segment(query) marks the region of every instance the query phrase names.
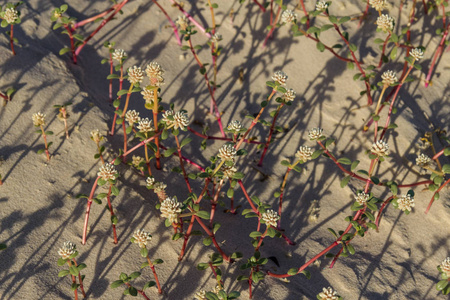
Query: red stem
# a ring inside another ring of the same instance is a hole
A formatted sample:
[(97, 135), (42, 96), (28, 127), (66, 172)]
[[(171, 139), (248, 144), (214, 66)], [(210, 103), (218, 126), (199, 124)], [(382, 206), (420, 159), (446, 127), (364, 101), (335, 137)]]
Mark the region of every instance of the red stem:
[[(110, 79), (109, 82), (109, 100), (111, 104), (113, 101), (112, 90), (113, 92), (112, 85), (113, 79)], [(111, 52), (109, 53), (110, 59), (109, 58), (110, 66), (110, 75), (114, 74), (113, 73), (113, 61), (112, 54)]]
[(284, 103), (283, 103), (279, 105), (273, 118), (273, 120), (270, 129), (268, 138), (265, 144), (263, 152), (258, 163), (258, 166), (262, 167), (264, 157), (265, 157), (267, 151), (272, 138), (273, 133), (276, 121), (278, 116), (281, 109), (284, 105)]
[[(116, 215), (114, 214), (110, 199), (111, 193), (112, 185), (110, 185), (109, 190), (107, 195), (107, 199), (108, 205), (111, 215), (111, 219)], [(112, 223), (113, 234), (114, 240), (114, 244), (117, 244), (118, 242), (116, 231), (116, 227), (114, 223)]]
[(178, 33), (178, 30), (176, 25), (175, 24), (164, 9), (163, 8), (156, 0), (152, 0), (153, 3), (158, 6), (158, 7), (163, 13), (166, 17), (170, 23), (174, 32), (175, 37), (179, 46), (181, 46), (182, 45), (180, 37)]
[(222, 256), (224, 260), (230, 263), (234, 261), (230, 258), (230, 257), (226, 255), (220, 247), (216, 240), (214, 235), (203, 222), (198, 216), (194, 216), (196, 220), (201, 226), (212, 240), (212, 241), (216, 248)]
[(258, 210), (254, 205), (253, 202), (249, 196), (241, 180), (238, 180), (238, 182), (244, 194), (252, 209), (256, 214), (260, 215), (259, 211)]
[(448, 35), (449, 27), (447, 27), (442, 38), (438, 47), (433, 58), (430, 68), (425, 81), (425, 87), (428, 87), (430, 82), (437, 59), (442, 55), (444, 49), (445, 43), (445, 41)]
[(439, 193), (444, 187), (445, 186), (449, 183), (450, 183), (450, 178), (442, 184), (435, 192), (432, 197), (426, 210), (425, 213), (426, 214), (428, 213), (435, 199), (435, 195)]
[(92, 202), (93, 196), (94, 198), (94, 193), (98, 183), (98, 181), (100, 177), (97, 177), (95, 181), (91, 190), (91, 192), (88, 199), (87, 207), (85, 215), (84, 230), (83, 228), (82, 244), (84, 245), (86, 244), (87, 230), (89, 217), (90, 209)]
[(384, 55), (387, 44), (388, 41), (391, 36), (391, 32), (389, 32), (389, 33), (383, 44), (382, 52), (381, 55), (379, 63), (377, 68), (380, 68), (382, 66), (383, 60)]
[(258, 5), (260, 9), (264, 12), (266, 11), (265, 7), (258, 2), (257, 0), (253, 0), (254, 3)]
[[(121, 63), (121, 67), (120, 70), (121, 74), (119, 80), (119, 91), (122, 90), (123, 86), (123, 66)], [(113, 123), (112, 124), (110, 134), (112, 137), (114, 134), (116, 121), (118, 114), (116, 113), (114, 113)], [(117, 112), (118, 108), (119, 110), (119, 105), (115, 110)], [(121, 98), (121, 96), (118, 96), (119, 101)]]
[[(148, 298), (144, 291), (140, 290), (138, 290), (136, 289), (138, 293), (142, 296), (147, 300), (150, 300), (150, 298)], [(132, 285), (126, 282), (125, 283), (128, 287), (132, 287), (130, 286)]]
[(273, 23), (269, 24), (272, 26), (263, 43), (262, 48), (265, 48), (266, 44), (267, 44), (268, 40), (272, 35), (272, 34), (275, 29), (276, 28), (275, 23), (277, 23), (279, 15), (280, 15), (281, 11), (281, 7), (279, 7), (276, 15), (274, 21), (273, 19)]
[(208, 33), (203, 26), (202, 26), (188, 13), (175, 1), (174, 0), (170, 0), (170, 2), (180, 10), (195, 26), (209, 38), (211, 38), (211, 34)]
[(9, 25), (11, 26), (10, 37), (10, 42), (11, 48), (13, 55), (16, 55), (14, 48), (13, 39), (13, 24)]
[(307, 18), (307, 23), (306, 21), (307, 29), (311, 28), (310, 27), (310, 21), (308, 11), (307, 11), (305, 6), (304, 4), (304, 0), (300, 0), (300, 3), (302, 7), (303, 12)]
[(358, 27), (360, 27), (362, 23), (363, 19), (365, 19), (368, 14), (370, 5), (369, 1), (371, 0), (367, 0), (367, 2), (365, 10), (363, 14), (360, 18), (360, 20), (358, 24)]
[(185, 170), (185, 169), (182, 156), (181, 153), (181, 149), (179, 141), (177, 136), (176, 135), (174, 136), (177, 144), (177, 150), (180, 163), (181, 168), (182, 170), (183, 176), (184, 178), (190, 194), (191, 192), (192, 194), (192, 189), (189, 182), (189, 179)]
[[(196, 135), (205, 139), (221, 140), (228, 141), (235, 141), (231, 138), (221, 137), (209, 136), (202, 134), (196, 131), (190, 127), (187, 127), (187, 129)], [(263, 142), (254, 141), (252, 140), (244, 139), (245, 144), (246, 143), (257, 144), (263, 144)]]
[(375, 223), (378, 229), (379, 225), (379, 221), (381, 217), (382, 212), (384, 209), (394, 197), (395, 196), (393, 196), (389, 197), (387, 200), (386, 199), (383, 203), (378, 212), (377, 217)]
[[(78, 276), (80, 284), (80, 288), (82, 292), (84, 298), (86, 298), (86, 294), (84, 288), (82, 279), (81, 272), (79, 272)], [(77, 264), (75, 258), (73, 258), (73, 261), (76, 267), (77, 267)]]
[(71, 45), (71, 50), (73, 63), (76, 64), (77, 64), (77, 55), (75, 50), (73, 34), (73, 30), (69, 27), (67, 25), (63, 25), (63, 26), (66, 30), (68, 33)]

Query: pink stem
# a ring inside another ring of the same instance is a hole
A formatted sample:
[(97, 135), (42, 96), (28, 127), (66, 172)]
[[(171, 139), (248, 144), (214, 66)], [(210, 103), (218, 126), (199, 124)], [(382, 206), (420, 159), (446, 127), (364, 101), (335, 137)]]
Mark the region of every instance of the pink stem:
[(10, 27), (11, 27), (10, 36), (10, 42), (11, 48), (13, 55), (16, 55), (16, 53), (14, 49), (14, 46), (13, 42), (14, 44), (13, 35), (13, 24), (11, 24)]
[[(190, 127), (187, 127), (187, 129), (196, 135), (205, 139), (221, 140), (228, 141), (233, 141), (233, 139), (232, 138), (220, 137), (210, 136), (204, 135), (196, 131)], [(257, 144), (263, 144), (263, 142), (254, 141), (252, 140), (244, 139), (245, 144), (246, 143)]]
[(170, 0), (172, 4), (176, 6), (194, 25), (209, 38), (211, 38), (211, 34), (208, 33), (202, 25), (201, 25), (188, 13), (175, 1), (174, 0)]
[(266, 11), (265, 7), (256, 0), (253, 0), (254, 3), (258, 5), (260, 9), (264, 12)]
[(263, 160), (265, 156), (272, 138), (273, 133), (276, 121), (278, 116), (281, 109), (284, 105), (284, 103), (283, 103), (281, 104), (280, 104), (273, 118), (273, 120), (270, 129), (268, 138), (265, 144), (265, 146), (262, 154), (258, 163), (258, 167), (259, 165), (261, 167), (263, 164)]
[(428, 213), (435, 199), (435, 195), (439, 193), (444, 187), (445, 186), (449, 183), (450, 183), (450, 178), (442, 184), (436, 191), (433, 195), (431, 201), (430, 199), (429, 205), (428, 205), (426, 210), (425, 213), (426, 214)]
[(446, 31), (445, 31), (440, 43), (436, 51), (434, 56), (428, 73), (425, 82), (425, 87), (428, 87), (431, 79), (437, 58), (441, 56), (442, 55), (445, 44), (445, 41), (448, 35), (448, 32), (449, 28), (447, 27)]
[(181, 46), (182, 45), (180, 37), (178, 33), (178, 31), (177, 27), (165, 10), (163, 8), (156, 0), (152, 0), (153, 3), (158, 6), (158, 7), (163, 13), (166, 17), (170, 23), (174, 32), (175, 37), (179, 46)]
[(83, 228), (82, 244), (84, 245), (86, 244), (87, 232), (88, 224), (90, 209), (94, 195), (95, 190), (98, 184), (98, 181), (100, 177), (97, 177), (95, 181), (91, 190), (91, 192), (88, 199), (87, 207), (85, 215), (84, 230)]

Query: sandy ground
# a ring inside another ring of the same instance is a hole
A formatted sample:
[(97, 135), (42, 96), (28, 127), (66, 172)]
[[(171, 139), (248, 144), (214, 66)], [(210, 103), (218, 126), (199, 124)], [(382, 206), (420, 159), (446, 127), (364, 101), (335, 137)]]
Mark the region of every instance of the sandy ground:
[[(18, 89), (11, 103), (0, 109), (0, 172), (6, 182), (0, 188), (0, 241), (7, 244), (8, 249), (0, 253), (0, 299), (73, 299), (69, 278), (58, 278), (57, 251), (66, 240), (76, 242), (80, 254), (78, 261), (87, 263), (85, 284), (90, 299), (122, 299), (122, 288), (113, 290), (108, 287), (121, 273), (137, 271), (143, 260), (136, 245), (129, 243), (133, 230), (142, 228), (152, 233), (151, 257), (164, 259), (165, 263), (156, 267), (165, 293), (161, 297), (153, 287), (147, 293), (151, 299), (191, 299), (199, 289), (211, 290), (215, 285), (210, 271), (199, 271), (194, 267), (200, 262), (206, 262), (215, 248), (203, 246), (200, 237), (190, 239), (185, 259), (180, 264), (177, 259), (182, 243), (171, 241), (171, 230), (166, 228), (154, 206), (157, 200), (154, 194), (145, 188), (144, 179), (128, 166), (119, 166), (121, 194), (112, 201), (119, 219), (118, 227), (119, 245), (113, 245), (108, 211), (93, 203), (87, 246), (80, 245), (86, 200), (75, 199), (76, 194), (89, 192), (101, 163), (94, 159), (95, 145), (89, 138), (90, 131), (98, 128), (105, 134), (111, 123), (114, 108), (108, 103), (108, 67), (99, 63), (108, 53), (101, 45), (107, 40), (114, 41), (130, 55), (125, 66), (144, 65), (156, 59), (166, 70), (166, 83), (162, 90), (164, 107), (173, 102), (176, 109), (187, 109), (194, 128), (200, 131), (199, 123), (210, 124), (210, 135), (220, 134), (213, 118), (207, 115), (209, 95), (193, 57), (179, 48), (164, 16), (151, 1), (135, 0), (125, 6), (123, 15), (106, 26), (82, 51), (78, 65), (73, 65), (67, 55), (59, 56), (57, 51), (68, 43), (67, 37), (51, 29), (50, 13), (61, 1), (31, 0), (21, 7), (23, 22), (15, 31), (22, 47), (17, 47), (17, 56), (11, 57), (7, 37), (0, 37), (0, 90), (12, 86)], [(363, 83), (351, 80), (356, 71), (346, 71), (346, 65), (327, 52), (319, 53), (314, 43), (301, 37), (292, 38), (285, 27), (278, 30), (266, 49), (261, 48), (269, 18), (248, 1), (241, 5), (236, 1), (217, 1), (220, 5), (217, 15), (224, 51), (219, 60), (219, 69), (217, 99), (225, 124), (234, 119), (242, 120), (247, 127), (251, 122), (244, 115), (257, 112), (268, 90), (265, 83), (277, 69), (289, 74), (288, 86), (296, 90), (298, 96), (293, 106), (281, 111), (278, 124), (287, 130), (277, 135), (261, 169), (255, 166), (260, 154), (255, 146), (245, 146), (251, 153), (237, 164), (245, 175), (244, 183), (249, 193), (276, 207), (277, 199), (272, 196), (280, 185), (285, 169), (279, 162), (292, 157), (300, 145), (319, 147), (306, 137), (311, 127), (323, 127), (325, 135), (337, 138), (332, 153), (361, 161), (360, 169), (368, 169), (368, 158), (363, 152), (370, 148), (373, 131), (365, 133), (360, 130), (373, 109), (365, 107), (366, 99), (358, 95)], [(324, 258), (309, 268), (313, 279), (298, 275), (285, 282), (269, 277), (255, 287), (254, 299), (314, 299), (324, 286), (332, 286), (346, 299), (441, 299), (434, 286), (439, 277), (436, 267), (449, 253), (449, 194), (446, 188), (427, 216), (424, 212), (432, 194), (417, 187), (415, 212), (407, 216), (390, 206), (382, 220), (379, 232), (369, 231), (366, 237), (354, 239), (355, 255), (339, 259), (334, 268), (328, 268), (330, 260)], [(282, 226), (297, 245), (292, 247), (278, 239), (266, 241), (261, 255), (277, 258), (279, 266), (270, 260), (265, 269), (281, 273), (301, 265), (334, 241), (327, 229), (344, 230), (355, 190), (363, 188), (361, 181), (352, 180), (345, 189), (340, 188), (341, 173), (330, 160), (322, 157), (305, 165), (304, 173), (289, 176)], [(431, 87), (426, 89), (418, 79), (402, 88), (394, 121), (400, 127), (386, 135), (393, 154), (375, 171), (382, 179), (408, 183), (426, 179), (414, 165), (415, 158), (420, 152), (420, 138), (433, 127), (449, 130), (449, 54), (445, 53), (436, 70)], [(216, 217), (222, 225), (216, 236), (226, 253), (239, 251), (249, 258), (252, 251), (248, 234), (256, 228), (256, 220), (224, 214), (220, 208)], [(376, 37), (374, 11), (359, 31), (354, 23), (347, 24), (353, 43), (358, 44), (365, 62), (378, 61), (379, 49), (372, 41)], [(428, 49), (422, 64), (424, 71), (414, 71), (413, 76), (423, 78), (439, 40), (430, 36), (438, 27), (433, 20), (413, 26), (414, 43), (425, 45)], [(31, 115), (39, 110), (47, 115), (48, 129), (54, 131), (51, 162), (47, 163), (44, 155), (35, 154), (44, 144), (32, 125)], [(158, 172), (156, 178), (168, 184), (167, 193), (183, 201), (188, 193), (181, 176), (169, 172), (179, 161), (171, 158), (163, 160), (165, 172)], [(110, 5), (108, 1), (69, 0), (70, 14), (80, 20), (105, 10)], [(185, 154), (205, 167), (223, 143), (210, 141), (206, 150), (200, 151), (200, 139), (193, 136), (194, 142), (182, 149)], [(235, 281), (237, 276), (248, 274), (239, 270), (239, 263), (221, 266), (226, 289), (240, 291), (242, 300), (248, 297), (247, 283)], [(71, 139), (64, 139), (62, 122), (56, 118), (57, 110), (52, 106), (70, 101)], [(356, 14), (364, 9), (363, 1), (334, 2), (332, 12), (337, 15)], [(187, 8), (203, 25), (211, 20), (205, 1), (191, 1)], [(106, 139), (107, 158), (112, 159), (122, 144), (121, 130), (117, 135)], [(150, 116), (140, 95), (133, 95), (131, 108), (140, 110), (142, 116)], [(401, 72), (404, 54), (384, 68)], [(259, 125), (251, 132), (251, 136), (265, 137), (269, 129)], [(243, 209), (248, 207), (241, 190), (236, 188), (236, 201)], [(180, 13), (166, 1), (160, 1), (174, 19)], [(398, 9), (391, 8), (398, 26), (404, 25), (406, 15), (398, 16)], [(149, 270), (145, 270), (136, 287), (153, 278)], [(206, 39), (201, 33), (193, 36), (194, 44), (206, 45)], [(209, 62), (209, 51), (205, 46), (199, 53), (204, 62)], [(331, 30), (324, 37), (331, 46), (337, 39)], [(377, 188), (372, 191), (379, 197), (389, 197), (386, 190)], [(238, 81), (240, 68), (245, 72), (243, 84)], [(198, 194), (202, 186), (198, 181), (193, 187)], [(317, 219), (312, 221), (311, 212), (314, 208)], [(86, 26), (87, 35), (96, 27)], [(293, 8), (297, 1), (290, 1), (287, 6)], [(228, 16), (234, 9), (234, 23)], [(437, 149), (444, 146), (435, 139)], [(266, 111), (262, 118), (271, 121)], [(275, 110), (273, 102), (267, 110)], [(314, 3), (306, 3), (311, 10)]]

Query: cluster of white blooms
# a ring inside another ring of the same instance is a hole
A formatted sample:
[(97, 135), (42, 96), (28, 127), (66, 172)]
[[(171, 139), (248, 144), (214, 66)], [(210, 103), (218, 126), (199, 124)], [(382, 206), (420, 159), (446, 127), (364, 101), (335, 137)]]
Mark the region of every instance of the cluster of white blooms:
[(140, 67), (134, 66), (128, 69), (128, 78), (129, 82), (133, 84), (140, 83), (142, 82), (144, 77), (144, 73)]
[(394, 19), (388, 15), (386, 14), (384, 14), (380, 16), (377, 18), (376, 24), (377, 22), (377, 27), (383, 31), (384, 32), (391, 32), (394, 28)]
[(291, 23), (295, 23), (297, 20), (297, 14), (296, 14), (291, 10), (285, 10), (282, 14), (281, 19), (281, 23), (286, 24)]
[(141, 94), (143, 97), (145, 101), (145, 103), (151, 107), (153, 107), (154, 101), (154, 90), (152, 89), (143, 88), (141, 92)]
[(296, 93), (293, 89), (289, 89), (283, 94), (282, 99), (285, 103), (287, 103), (293, 101), (295, 99)]
[(448, 276), (446, 277), (450, 277), (450, 257), (448, 257), (441, 263), (440, 267), (441, 271), (445, 273)]
[(18, 18), (18, 11), (13, 8), (7, 8), (4, 13), (4, 18), (7, 22), (9, 24), (13, 24)]
[(385, 156), (389, 155), (390, 151), (389, 150), (389, 145), (385, 142), (381, 140), (380, 140), (375, 143), (373, 143), (373, 144), (370, 151), (374, 154), (375, 154), (381, 157), (381, 156)]
[(45, 125), (45, 116), (47, 115), (40, 113), (42, 112), (39, 112), (32, 115), (32, 119), (34, 126), (38, 127), (42, 125)]
[(207, 300), (206, 295), (206, 291), (202, 290), (201, 290), (197, 292), (194, 296), (195, 299), (198, 300)]
[(328, 3), (327, 3), (324, 1), (320, 1), (316, 3), (316, 10), (319, 11), (325, 11), (328, 7)]
[(138, 130), (143, 133), (147, 133), (148, 132), (153, 131), (153, 129), (151, 121), (147, 118), (140, 120), (138, 125), (137, 126)]
[(360, 192), (356, 195), (355, 199), (358, 203), (362, 205), (366, 203), (369, 199), (370, 195), (365, 193), (366, 192)]
[(211, 42), (217, 44), (223, 39), (221, 34), (217, 33), (215, 33), (211, 38)]
[(219, 150), (219, 152), (218, 157), (224, 161), (233, 161), (235, 158), (237, 152), (233, 145), (229, 144), (224, 144)]
[(188, 21), (186, 17), (187, 16), (182, 15), (178, 17), (176, 23), (179, 26), (183, 29), (185, 29), (188, 25)]
[(143, 230), (138, 229), (134, 232), (133, 237), (133, 243), (137, 243), (138, 244), (140, 248), (142, 248), (146, 247), (148, 240), (149, 242), (152, 238), (153, 237), (149, 234), (151, 233), (146, 232)]
[(166, 218), (172, 223), (177, 223), (178, 221), (178, 216), (181, 212), (181, 206), (183, 205), (174, 198), (167, 197), (163, 202), (162, 202), (160, 207), (161, 215), (162, 217)]
[(152, 187), (155, 183), (156, 182), (154, 178), (153, 177), (149, 177), (146, 179), (146, 183), (147, 187)]
[(277, 213), (273, 210), (269, 210), (264, 213), (263, 213), (261, 217), (265, 222), (268, 228), (270, 226), (274, 227), (277, 227), (277, 222), (280, 218)]
[(387, 71), (385, 71), (381, 76), (383, 85), (388, 86), (398, 81), (398, 80), (395, 73), (393, 71), (389, 70)]
[(227, 130), (231, 131), (235, 133), (238, 133), (242, 128), (241, 122), (237, 120), (234, 120), (230, 122), (227, 127)]
[(326, 288), (323, 288), (323, 290), (322, 292), (318, 294), (318, 299), (323, 300), (336, 300), (340, 297), (336, 294), (338, 293), (335, 291), (330, 287)]
[(138, 112), (134, 110), (130, 110), (126, 112), (125, 119), (129, 124), (130, 126), (134, 124), (134, 123), (138, 123), (141, 119), (139, 116), (139, 112)]
[(422, 59), (424, 54), (422, 50), (418, 48), (413, 48), (415, 49), (411, 49), (409, 53), (411, 57), (412, 57), (416, 60), (418, 61), (418, 60)]
[(95, 143), (99, 143), (103, 138), (103, 136), (101, 135), (99, 130), (97, 129), (95, 130), (94, 130), (90, 132), (91, 138)]
[(179, 128), (183, 130), (189, 125), (189, 119), (186, 113), (182, 111), (176, 112), (172, 110), (168, 110), (163, 113), (162, 117), (162, 121), (166, 124), (166, 126), (171, 128), (172, 126), (175, 130)]
[(375, 10), (380, 11), (381, 11), (387, 8), (388, 5), (386, 0), (370, 0), (369, 3)]
[[(212, 292), (217, 295), (217, 293), (218, 295), (220, 291), (223, 290), (223, 287), (219, 286), (221, 285), (216, 285), (214, 289), (213, 288)], [(221, 299), (220, 297), (219, 299)]]
[(420, 154), (416, 159), (416, 164), (421, 167), (426, 166), (431, 162), (431, 158), (428, 156), (424, 154)]
[(116, 178), (117, 171), (112, 164), (104, 164), (104, 165), (100, 167), (99, 171), (97, 174), (100, 178), (106, 181), (111, 180), (115, 180)]
[(276, 82), (280, 85), (286, 85), (286, 80), (287, 82), (288, 76), (282, 71), (276, 71), (272, 77), (272, 80)]
[(314, 128), (309, 131), (308, 135), (311, 140), (316, 140), (323, 136), (322, 135), (323, 129), (321, 128)]
[(141, 163), (144, 161), (144, 157), (143, 159), (142, 157), (133, 155), (132, 158), (132, 164), (134, 167), (139, 168)]
[(223, 164), (220, 169), (220, 170), (223, 174), (223, 178), (225, 179), (228, 178), (232, 179), (235, 174), (237, 171), (237, 170), (233, 164), (233, 166), (229, 166), (225, 164)]
[(76, 252), (76, 245), (69, 241), (65, 241), (63, 245), (58, 251), (58, 253), (61, 257), (61, 258), (66, 260), (67, 259)]
[(115, 49), (115, 50), (112, 55), (112, 58), (120, 62), (125, 58), (127, 54), (126, 53), (123, 49)]
[(164, 79), (162, 75), (164, 74), (164, 70), (162, 68), (157, 62), (153, 61), (148, 65), (147, 66), (145, 71), (150, 80), (150, 84), (153, 86), (157, 86), (158, 87), (164, 84)]
[(164, 183), (162, 182), (157, 182), (153, 185), (154, 187), (154, 189), (155, 193), (159, 193), (160, 192), (165, 191), (165, 190), (167, 187), (168, 186)]
[(297, 152), (295, 153), (295, 157), (299, 160), (300, 160), (304, 163), (311, 159), (313, 152), (311, 148), (306, 146), (301, 146)]
[(399, 198), (397, 200), (399, 210), (400, 209), (403, 211), (407, 210), (410, 211), (413, 209), (411, 208), (415, 206), (414, 199), (408, 193), (407, 195), (403, 195)]

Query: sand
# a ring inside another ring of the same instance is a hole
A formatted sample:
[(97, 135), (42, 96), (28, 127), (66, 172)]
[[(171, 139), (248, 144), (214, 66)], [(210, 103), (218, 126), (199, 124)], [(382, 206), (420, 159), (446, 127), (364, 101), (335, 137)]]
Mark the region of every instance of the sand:
[[(165, 263), (156, 267), (165, 293), (159, 296), (155, 287), (146, 291), (150, 299), (192, 299), (197, 290), (213, 290), (215, 282), (209, 270), (199, 272), (195, 265), (206, 261), (215, 248), (203, 246), (201, 237), (193, 237), (189, 242), (185, 259), (178, 263), (182, 241), (171, 241), (171, 228), (166, 228), (155, 205), (157, 201), (155, 194), (146, 188), (144, 178), (130, 166), (118, 165), (120, 194), (112, 202), (119, 220), (117, 227), (119, 243), (114, 246), (108, 211), (102, 205), (92, 204), (87, 245), (80, 245), (86, 200), (75, 198), (78, 193), (89, 193), (101, 163), (94, 158), (96, 147), (89, 137), (90, 130), (100, 129), (104, 135), (111, 125), (114, 109), (108, 101), (108, 67), (99, 62), (109, 54), (102, 44), (109, 39), (129, 54), (125, 67), (158, 61), (166, 71), (166, 83), (162, 89), (163, 106), (174, 103), (176, 110), (187, 109), (193, 129), (201, 131), (200, 123), (211, 126), (210, 135), (220, 134), (212, 116), (208, 115), (209, 97), (204, 81), (191, 54), (181, 51), (164, 16), (151, 1), (133, 0), (123, 8), (124, 14), (106, 25), (82, 51), (76, 66), (68, 55), (58, 56), (59, 50), (68, 44), (68, 37), (52, 30), (50, 15), (53, 8), (64, 2), (31, 0), (20, 7), (23, 23), (14, 28), (21, 47), (16, 46), (17, 56), (10, 55), (8, 39), (3, 35), (0, 39), (0, 90), (13, 86), (17, 89), (12, 101), (0, 109), (0, 171), (5, 182), (0, 188), (0, 241), (9, 247), (0, 253), (0, 299), (73, 299), (69, 278), (58, 278), (58, 250), (67, 239), (76, 243), (79, 254), (78, 261), (86, 263), (84, 284), (90, 299), (123, 299), (123, 288), (111, 289), (108, 284), (118, 279), (121, 272), (131, 273), (138, 270), (144, 260), (130, 238), (136, 229), (143, 228), (154, 236), (149, 246), (151, 258), (162, 258)], [(278, 123), (286, 131), (276, 135), (262, 167), (256, 167), (261, 152), (254, 146), (244, 146), (250, 153), (238, 161), (238, 169), (245, 174), (244, 183), (248, 191), (276, 209), (277, 200), (273, 195), (280, 185), (286, 169), (280, 162), (292, 158), (299, 146), (306, 145), (318, 150), (318, 145), (306, 137), (309, 129), (322, 126), (325, 135), (337, 139), (331, 149), (335, 155), (361, 161), (359, 168), (368, 170), (369, 160), (364, 152), (371, 147), (373, 131), (363, 132), (362, 128), (374, 107), (365, 107), (367, 99), (358, 95), (364, 85), (351, 79), (356, 71), (346, 69), (346, 65), (328, 52), (320, 53), (313, 42), (302, 37), (292, 37), (287, 27), (278, 28), (265, 50), (261, 47), (269, 20), (251, 1), (218, 1), (217, 19), (224, 49), (219, 61), (217, 100), (224, 124), (236, 118), (249, 127), (250, 121), (244, 115), (257, 113), (264, 98), (270, 91), (265, 84), (276, 70), (282, 70), (289, 75), (288, 86), (297, 91), (297, 97), (292, 106), (281, 111)], [(355, 255), (339, 259), (333, 268), (329, 269), (330, 259), (322, 258), (308, 269), (313, 276), (309, 281), (302, 275), (289, 278), (288, 282), (269, 277), (254, 287), (254, 299), (313, 299), (325, 287), (332, 286), (346, 299), (446, 299), (434, 289), (440, 277), (436, 268), (449, 254), (449, 191), (444, 189), (428, 214), (423, 214), (433, 193), (415, 188), (416, 207), (409, 216), (389, 205), (381, 221), (379, 232), (372, 230), (354, 240)], [(282, 226), (297, 245), (290, 246), (280, 239), (267, 239), (261, 250), (263, 257), (275, 257), (279, 266), (271, 258), (263, 270), (281, 273), (300, 266), (335, 241), (327, 229), (344, 230), (356, 190), (364, 188), (360, 181), (352, 180), (346, 188), (340, 188), (340, 182), (344, 175), (328, 158), (321, 157), (306, 164), (301, 174), (292, 172), (288, 180)], [(382, 179), (408, 183), (427, 179), (429, 175), (414, 166), (415, 157), (422, 152), (420, 137), (436, 128), (449, 131), (449, 54), (445, 52), (436, 69), (432, 86), (425, 88), (423, 81), (440, 38), (431, 36), (440, 25), (438, 20), (424, 23), (421, 3), (418, 7), (419, 22), (413, 26), (413, 42), (427, 47), (422, 71), (413, 71), (412, 76), (419, 79), (402, 87), (393, 120), (399, 127), (386, 135), (392, 154), (375, 171)], [(228, 214), (219, 208), (215, 217), (222, 225), (216, 237), (226, 253), (241, 251), (245, 259), (252, 255), (249, 233), (256, 228), (256, 220)], [(384, 36), (375, 32), (375, 10), (358, 30), (356, 21), (345, 25), (366, 63), (377, 62), (380, 54), (372, 39)], [(169, 171), (179, 163), (174, 157), (163, 159), (164, 171), (155, 173), (155, 178), (168, 184), (167, 193), (183, 201), (188, 193), (182, 177)], [(223, 142), (208, 141), (206, 151), (200, 151), (201, 139), (183, 131), (182, 135), (195, 139), (182, 152), (203, 166), (207, 166), (209, 157), (216, 154)], [(50, 162), (36, 153), (44, 144), (31, 122), (32, 113), (45, 112), (48, 129), (53, 131)], [(248, 298), (248, 283), (236, 281), (237, 276), (249, 274), (238, 269), (244, 260), (230, 265), (226, 263), (221, 267), (226, 291), (240, 291), (242, 300)], [(69, 14), (81, 20), (108, 9), (110, 2), (69, 0)], [(185, 8), (204, 26), (210, 22), (209, 10), (204, 1), (190, 1)], [(366, 7), (361, 1), (333, 3), (332, 12), (337, 15), (357, 14)], [(53, 106), (73, 102), (69, 108), (70, 140), (64, 138), (64, 127)], [(105, 140), (106, 158), (112, 160), (122, 146), (122, 133), (119, 129), (118, 134)], [(133, 95), (130, 107), (139, 110), (142, 116), (150, 116), (140, 95)], [(406, 25), (409, 6), (399, 15), (396, 3), (390, 10), (400, 27)], [(241, 211), (249, 207), (240, 189), (236, 188), (235, 197)], [(260, 139), (267, 136), (268, 128), (257, 125), (250, 135)], [(401, 72), (404, 54), (384, 68)], [(148, 267), (136, 282), (138, 288), (153, 277)], [(159, 1), (174, 19), (180, 13), (166, 1)], [(322, 36), (331, 45), (339, 39), (330, 29)], [(375, 188), (372, 193), (385, 200), (389, 195), (387, 189)], [(199, 55), (205, 63), (210, 61), (209, 50), (204, 45)], [(193, 39), (195, 44), (206, 45), (207, 39), (199, 32)], [(269, 112), (277, 108), (272, 102), (262, 117), (270, 122)], [(79, 32), (86, 36), (96, 28), (90, 24)], [(192, 184), (196, 193), (201, 192), (201, 182)], [(442, 149), (444, 143), (434, 138), (436, 149)], [(287, 7), (292, 8), (298, 3), (290, 0)], [(240, 69), (244, 75), (243, 83), (239, 79)], [(307, 2), (308, 9), (313, 9), (314, 3)], [(233, 9), (235, 17), (231, 23), (230, 13)], [(449, 158), (442, 158), (441, 163), (449, 163)], [(173, 147), (173, 139), (164, 143)], [(198, 172), (189, 166), (188, 172)]]

